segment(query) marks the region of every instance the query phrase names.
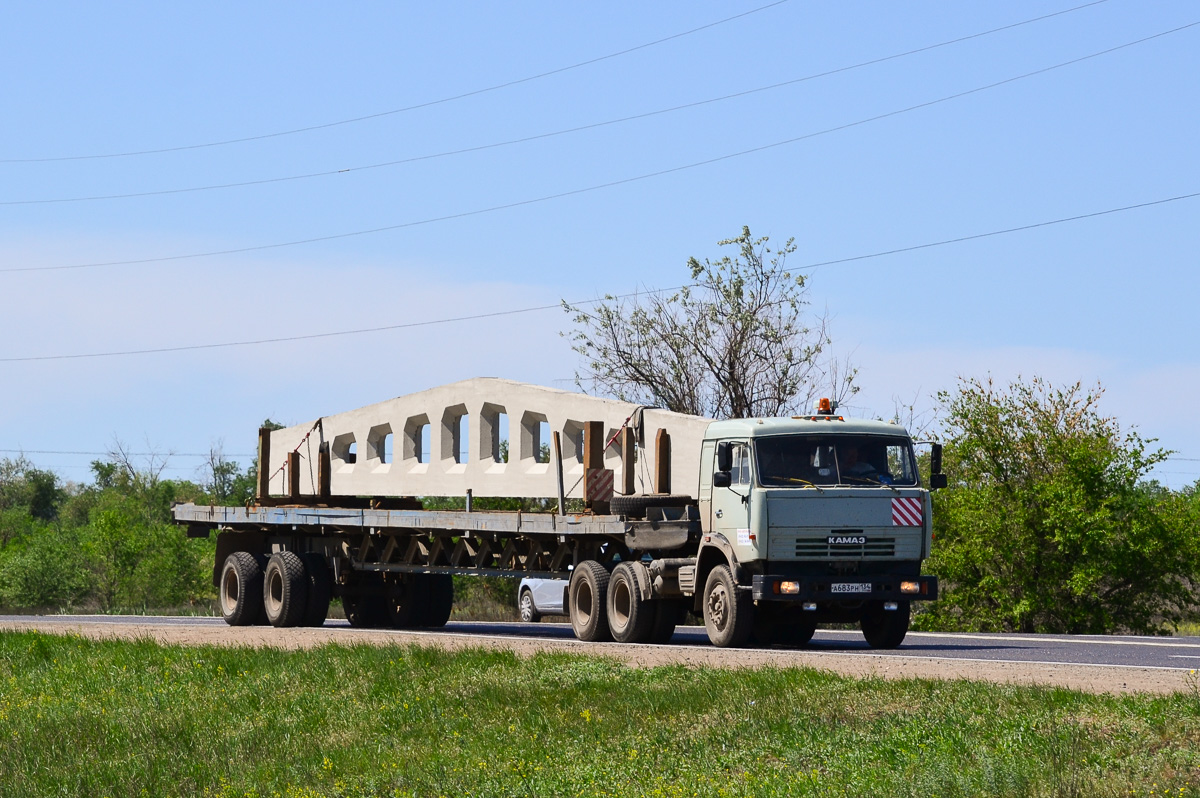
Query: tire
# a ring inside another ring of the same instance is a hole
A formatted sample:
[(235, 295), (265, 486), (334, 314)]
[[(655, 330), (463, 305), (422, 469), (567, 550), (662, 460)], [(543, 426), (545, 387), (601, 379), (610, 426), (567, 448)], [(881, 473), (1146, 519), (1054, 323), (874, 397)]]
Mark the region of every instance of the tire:
[(657, 614), (657, 603), (642, 598), (634, 563), (624, 562), (616, 567), (610, 577), (606, 600), (606, 611), (609, 629), (613, 640), (623, 643), (644, 643), (650, 641)]
[(415, 598), (416, 596), (414, 623), (419, 626), (433, 628), (443, 627), (449, 620), (453, 607), (453, 578), (449, 573), (415, 574)]
[(532, 592), (527, 588), (521, 591), (518, 604), (520, 613), (521, 620), (526, 623), (535, 623), (541, 620), (541, 615), (537, 611), (533, 601)]
[(619, 515), (635, 519), (644, 518), (649, 507), (683, 507), (695, 503), (691, 496), (676, 494), (640, 494), (627, 496), (613, 495), (610, 501), (610, 512), (615, 515)]
[(308, 579), (303, 561), (296, 552), (282, 551), (271, 555), (264, 573), (263, 600), (268, 622), (275, 627), (292, 627), (300, 625), (304, 617), (307, 605)]
[(323, 625), (328, 615), (332, 589), (328, 565), (323, 555), (315, 552), (309, 552), (301, 555), (308, 581), (307, 585), (308, 589), (306, 607), (301, 625), (308, 627), (318, 627)]
[(876, 649), (894, 649), (900, 646), (908, 631), (910, 620), (910, 602), (900, 601), (895, 611), (884, 611), (881, 602), (871, 602), (861, 621), (861, 627), (869, 647)]
[(343, 607), (347, 621), (352, 627), (364, 629), (378, 628), (388, 624), (388, 614), (384, 596), (373, 593), (353, 593), (342, 597)]
[(662, 599), (655, 602), (657, 609), (653, 628), (648, 642), (662, 644), (669, 642), (673, 636), (677, 626), (683, 617), (685, 609), (682, 603), (677, 600), (667, 599)]
[(418, 576), (411, 574), (400, 574), (396, 580), (387, 583), (384, 600), (384, 605), (388, 622), (393, 628), (404, 629), (419, 625), (418, 621), (421, 608), (421, 599), (415, 577)]
[(713, 645), (720, 647), (742, 646), (747, 642), (753, 629), (754, 606), (751, 592), (738, 589), (728, 565), (719, 565), (710, 572), (705, 584), (703, 606), (703, 613), (708, 636)]
[(264, 613), (263, 596), (263, 572), (256, 557), (248, 552), (241, 551), (231, 553), (223, 563), (219, 586), (219, 601), (224, 619), (230, 626), (244, 626), (258, 624)]
[(607, 594), (610, 574), (595, 560), (588, 560), (578, 564), (572, 573), (569, 588), (570, 620), (574, 633), (578, 639), (590, 642), (606, 641), (610, 639), (610, 632), (607, 619)]
[(778, 626), (776, 630), (776, 642), (789, 647), (798, 647), (807, 645), (811, 641), (816, 629), (816, 623), (811, 621), (800, 621), (802, 622)]

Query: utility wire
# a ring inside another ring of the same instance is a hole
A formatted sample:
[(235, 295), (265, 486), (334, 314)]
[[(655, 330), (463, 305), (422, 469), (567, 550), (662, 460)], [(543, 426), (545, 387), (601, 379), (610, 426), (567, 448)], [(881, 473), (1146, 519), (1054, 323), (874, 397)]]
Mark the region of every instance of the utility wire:
[[(0, 449), (0, 453), (32, 454), (67, 455), (110, 456), (110, 452), (67, 451), (59, 450), (6, 449), (5, 449)], [(203, 458), (208, 458), (210, 453), (147, 452), (146, 452), (127, 452), (128, 456), (192, 457)], [(253, 457), (257, 455), (240, 453), (222, 453), (226, 457)]]
[(72, 203), (149, 197), (248, 187), (339, 175), (383, 168), (483, 151), (576, 133), (672, 113), (782, 88), (918, 54), (1056, 17), (1103, 3), (1109, 0), (1095, 0), (1089, 3), (1038, 17), (906, 51), (781, 82), (724, 95), (651, 111), (559, 130), (496, 142), (372, 164), (279, 177), (161, 190), (60, 198), (0, 201), (1, 206)]
[[(382, 332), (517, 315), (567, 307), (588, 305), (646, 294), (659, 294), (695, 286), (695, 283), (668, 288), (647, 290), (569, 303), (559, 303), (502, 311), (357, 329), (229, 342), (92, 353), (14, 357), (0, 358), (0, 363), (85, 359), (251, 346)], [(999, 230), (845, 258), (811, 263), (799, 267), (791, 271), (809, 270), (817, 267), (883, 257), (898, 253), (941, 246), (1054, 225), (1199, 197), (1200, 191), (1188, 194)]]
[(975, 94), (1059, 69), (1121, 50), (1197, 26), (1200, 22), (1195, 22), (1030, 72), (940, 98), (804, 135), (692, 163), (582, 188), (468, 211), (367, 229), (267, 244), (169, 256), (54, 266), (0, 268), (0, 273), (56, 271), (167, 262), (225, 255), (249, 253), (363, 236), (464, 218), (546, 202), (656, 178), (770, 150), (805, 140), (896, 116)]
[(15, 159), (0, 159), (0, 163), (36, 163), (104, 159), (194, 150), (275, 138), (347, 125), (444, 104), (526, 83), (619, 57), (681, 38), (755, 14), (783, 4), (789, 0), (776, 0), (770, 3), (705, 25), (612, 53), (525, 77), (446, 97), (399, 108), (336, 121), (270, 133), (190, 145), (102, 154)]

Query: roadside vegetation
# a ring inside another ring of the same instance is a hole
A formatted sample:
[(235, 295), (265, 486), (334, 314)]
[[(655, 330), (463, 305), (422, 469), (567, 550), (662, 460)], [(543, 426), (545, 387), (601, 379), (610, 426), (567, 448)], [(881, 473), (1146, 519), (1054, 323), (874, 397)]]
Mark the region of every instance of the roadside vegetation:
[(522, 659), (506, 651), (451, 651), (414, 647), (327, 646), (306, 650), (160, 646), (151, 642), (90, 641), (78, 637), (0, 632), (0, 796), (101, 795), (220, 796), (621, 796), (932, 795), (1059, 796), (1200, 795), (1200, 692), (1160, 697), (1100, 697), (1064, 690), (966, 682), (857, 680), (808, 669), (730, 670), (665, 667), (636, 669), (602, 658), (550, 653)]

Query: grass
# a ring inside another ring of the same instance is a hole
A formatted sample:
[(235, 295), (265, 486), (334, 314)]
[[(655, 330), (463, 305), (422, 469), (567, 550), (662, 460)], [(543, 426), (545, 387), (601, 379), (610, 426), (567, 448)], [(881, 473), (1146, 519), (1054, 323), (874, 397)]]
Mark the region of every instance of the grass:
[(0, 796), (521, 796), (596, 795), (713, 796), (1200, 795), (1200, 689), (1165, 697), (1102, 697), (1064, 690), (964, 682), (855, 680), (812, 670), (631, 669), (610, 660), (558, 653), (521, 659), (506, 651), (449, 652), (421, 647), (330, 646), (295, 652), (266, 649), (162, 646), (149, 641), (92, 641), (70, 636), (0, 632)]

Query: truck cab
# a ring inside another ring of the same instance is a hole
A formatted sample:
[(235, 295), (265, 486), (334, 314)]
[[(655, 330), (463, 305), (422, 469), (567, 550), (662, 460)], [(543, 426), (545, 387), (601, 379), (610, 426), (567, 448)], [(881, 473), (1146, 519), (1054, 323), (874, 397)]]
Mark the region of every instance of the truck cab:
[[(828, 410), (807, 417), (719, 420), (709, 426), (702, 449), (698, 497), (703, 533), (695, 576), (697, 607), (705, 616), (737, 613), (737, 602), (753, 602), (751, 627), (730, 630), (736, 639), (749, 635), (761, 642), (807, 642), (818, 623), (859, 623), (872, 647), (896, 647), (908, 629), (910, 601), (937, 598), (937, 577), (921, 575), (921, 563), (929, 554), (932, 537), (929, 489), (921, 484), (911, 438), (903, 427), (885, 422), (847, 419)], [(725, 564), (735, 585), (723, 595), (709, 590), (714, 570)]]

